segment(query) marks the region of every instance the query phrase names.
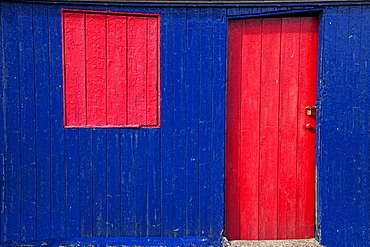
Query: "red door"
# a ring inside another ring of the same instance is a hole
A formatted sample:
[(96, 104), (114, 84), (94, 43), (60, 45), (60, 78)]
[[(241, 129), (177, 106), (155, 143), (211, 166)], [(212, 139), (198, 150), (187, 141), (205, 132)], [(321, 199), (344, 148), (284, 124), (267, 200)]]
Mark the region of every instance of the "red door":
[(307, 110), (306, 106), (313, 106), (316, 100), (316, 72), (318, 19), (309, 17), (294, 17), (290, 18), (260, 18), (229, 20), (228, 58), (226, 164), (226, 235), (229, 240), (238, 239), (252, 240), (313, 238), (314, 234), (315, 190), (315, 146), (316, 112), (314, 108)]

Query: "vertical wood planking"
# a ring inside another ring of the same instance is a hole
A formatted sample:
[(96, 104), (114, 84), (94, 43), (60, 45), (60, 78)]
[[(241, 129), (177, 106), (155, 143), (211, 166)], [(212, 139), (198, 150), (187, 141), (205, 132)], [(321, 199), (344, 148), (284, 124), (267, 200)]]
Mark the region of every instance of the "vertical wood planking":
[(261, 60), (261, 40), (262, 18), (245, 20), (243, 31), (242, 46), (241, 76), (240, 121), (240, 146), (241, 150), (240, 165), (240, 189), (239, 187), (240, 198), (245, 198), (240, 200), (240, 239), (258, 239), (259, 199), (258, 190), (259, 192), (259, 175), (259, 130), (258, 132), (260, 119), (260, 96)]
[(94, 153), (93, 146), (94, 140), (93, 133), (93, 129), (79, 129), (79, 144), (78, 146), (79, 158), (79, 209), (80, 227), (79, 225), (80, 233), (80, 237), (93, 237), (93, 175), (93, 151)]
[(49, 55), (49, 47), (48, 28), (45, 24), (45, 20), (47, 20), (48, 11), (46, 5), (33, 5), (33, 18), (34, 38), (35, 74), (36, 98), (35, 102), (36, 116), (36, 145), (37, 189), (37, 239), (46, 239), (50, 238), (51, 230), (51, 190), (50, 186), (51, 180), (51, 173), (50, 169), (51, 165), (50, 118), (50, 98), (49, 94), (50, 90), (49, 69), (50, 64)]
[[(65, 131), (65, 144), (64, 148), (65, 152), (65, 180), (66, 180), (65, 184), (66, 188), (65, 193), (65, 218), (66, 216), (65, 226), (66, 238), (73, 238), (80, 237), (80, 231), (81, 227), (80, 223), (83, 219), (80, 214), (80, 209), (82, 212), (83, 208), (79, 198), (86, 200), (83, 196), (85, 191), (82, 189), (86, 189), (79, 185), (83, 183), (84, 174), (85, 174), (82, 170), (83, 168), (79, 161), (80, 156), (79, 153), (79, 130), (75, 129), (69, 129)], [(88, 143), (84, 143), (84, 145), (88, 145)]]
[(174, 19), (173, 40), (174, 44), (173, 49), (173, 60), (172, 67), (174, 82), (174, 110), (173, 115), (176, 123), (173, 127), (174, 135), (174, 148), (176, 151), (174, 157), (174, 186), (173, 184), (174, 192), (174, 229), (173, 236), (175, 237), (184, 236), (186, 231), (183, 222), (185, 222), (186, 216), (186, 203), (185, 199), (186, 193), (185, 187), (183, 182), (186, 172), (186, 161), (187, 157), (186, 146), (186, 131), (187, 101), (186, 103), (187, 95), (187, 91), (185, 79), (185, 69), (184, 71), (186, 60), (186, 39), (184, 39), (183, 35), (186, 31), (186, 8), (176, 8), (173, 15), (177, 17)]
[(61, 16), (59, 7), (53, 6), (48, 6), (48, 13), (49, 53), (51, 58), (49, 70), (50, 78), (50, 113), (51, 157), (51, 209), (52, 213), (51, 218), (51, 238), (61, 238), (65, 237), (65, 224), (66, 220), (65, 215), (66, 211), (65, 204), (66, 191), (65, 182), (65, 164), (64, 153), (65, 139), (63, 125), (63, 96), (62, 83), (63, 79), (61, 66), (62, 62), (62, 42), (61, 44), (62, 36), (60, 26), (61, 20)]
[(261, 86), (261, 113), (260, 118), (261, 122), (260, 127), (260, 155), (259, 196), (261, 205), (259, 211), (260, 218), (259, 222), (260, 236), (261, 239), (276, 239), (277, 235), (277, 205), (278, 201), (276, 192), (277, 188), (277, 172), (278, 150), (278, 113), (279, 105), (275, 103), (279, 101), (279, 92), (280, 80), (279, 76), (280, 52), (280, 40), (281, 22), (267, 18), (263, 19), (262, 30), (263, 34), (262, 39), (262, 53)]
[[(359, 206), (358, 225), (359, 239), (368, 244), (370, 244), (370, 234), (368, 230), (370, 226), (370, 216), (368, 213), (370, 210), (370, 206), (368, 202), (370, 201), (370, 195), (369, 176), (370, 172), (369, 167), (369, 134), (368, 129), (370, 118), (368, 110), (370, 106), (368, 97), (370, 89), (369, 85), (362, 82), (366, 81), (369, 76), (369, 70), (366, 63), (361, 63), (360, 78), (359, 92), (361, 92), (359, 99), (359, 105), (363, 106), (360, 112), (360, 129), (358, 133), (360, 140), (365, 140), (360, 143), (359, 147), (361, 151), (359, 158), (360, 163), (363, 164), (359, 173), (360, 180), (359, 189), (362, 193), (358, 195)], [(369, 46), (369, 41), (367, 38), (370, 32), (370, 12), (368, 7), (362, 7), (361, 20), (362, 25), (361, 28), (361, 60), (364, 60), (370, 56), (368, 48)]]
[(174, 28), (174, 15), (173, 8), (163, 8), (161, 11), (161, 46), (167, 48), (162, 50), (161, 55), (161, 81), (162, 101), (161, 108), (162, 112), (161, 125), (161, 151), (162, 189), (161, 187), (162, 194), (161, 199), (162, 203), (161, 208), (161, 219), (162, 223), (161, 234), (162, 237), (173, 237), (173, 231), (174, 211), (173, 190), (174, 146), (173, 128), (174, 124), (173, 114), (174, 108), (174, 95), (173, 74), (171, 70), (173, 62), (173, 40), (171, 34)]
[(200, 55), (200, 39), (199, 34), (201, 25), (199, 20), (200, 14), (200, 8), (189, 8), (187, 11), (187, 46), (188, 52), (186, 53), (187, 57), (187, 74), (186, 76), (188, 97), (187, 98), (187, 126), (188, 126), (186, 135), (187, 137), (187, 147), (186, 192), (186, 209), (187, 213), (186, 218), (187, 230), (186, 234), (191, 236), (199, 234), (199, 178), (200, 180), (198, 167), (199, 159), (199, 136), (199, 90), (200, 70), (199, 72), (200, 63), (199, 59)]
[(226, 233), (229, 239), (240, 239), (240, 230), (239, 191), (239, 154), (240, 136), (239, 132), (240, 128), (240, 85), (242, 69), (241, 67), (242, 59), (241, 49), (242, 45), (243, 20), (230, 20), (229, 23), (228, 49), (227, 74), (227, 103), (226, 116), (227, 120), (226, 125), (226, 192), (225, 196), (227, 202), (225, 206), (226, 216), (225, 214), (226, 220), (225, 224), (226, 228)]
[(224, 173), (225, 169), (224, 165), (225, 157), (225, 121), (217, 121), (220, 119), (224, 119), (226, 115), (225, 112), (226, 69), (226, 57), (227, 23), (225, 18), (226, 12), (226, 8), (214, 8), (214, 20), (213, 33), (214, 37), (213, 42), (213, 52), (214, 56), (213, 63), (214, 72), (213, 77), (214, 84), (213, 85), (212, 98), (213, 102), (212, 107), (212, 148), (211, 146), (212, 154), (211, 185), (211, 221), (210, 219), (211, 225), (210, 234), (213, 238), (217, 238), (224, 229)]
[(93, 201), (92, 207), (93, 213), (93, 231), (92, 233), (94, 237), (105, 237), (107, 234), (107, 194), (107, 138), (106, 129), (94, 129), (93, 132), (93, 151), (92, 155), (93, 165), (93, 182), (92, 193)]
[[(296, 228), (295, 236), (298, 238), (312, 238), (314, 233), (315, 211), (315, 152), (316, 126), (316, 113), (310, 116), (307, 115), (305, 107), (313, 105), (316, 101), (316, 79), (318, 43), (318, 22), (317, 18), (301, 18), (301, 24), (299, 64), (298, 114), (298, 147), (297, 152), (298, 156), (297, 165), (297, 194), (296, 215), (297, 219), (295, 228)], [(308, 122), (313, 128), (309, 130), (301, 131)]]
[(107, 95), (107, 91), (106, 78), (107, 74), (106, 67), (106, 60), (107, 56), (106, 51), (107, 44), (106, 31), (106, 16), (99, 14), (86, 14), (85, 21), (86, 25), (86, 80), (87, 114), (87, 125), (106, 125)]
[(161, 170), (160, 149), (152, 148), (160, 146), (160, 128), (155, 128), (148, 130), (147, 135), (147, 140), (146, 144), (147, 152), (147, 197), (147, 228), (146, 236), (157, 237), (161, 237), (161, 189)]
[(134, 143), (133, 140), (133, 130), (126, 130), (121, 132), (121, 158), (122, 162), (121, 171), (121, 201), (122, 223), (122, 236), (133, 237), (135, 228), (134, 223), (134, 194), (135, 192), (133, 188), (134, 175), (133, 158)]
[(127, 19), (128, 45), (128, 106), (128, 124), (133, 125), (146, 125), (146, 117), (145, 113), (146, 107), (146, 90), (144, 82), (146, 81), (147, 66), (147, 58), (146, 54), (147, 48), (147, 18), (129, 16)]
[(86, 89), (85, 66), (85, 13), (76, 13), (64, 12), (63, 16), (64, 38), (64, 66), (65, 80), (64, 84), (65, 96), (65, 120), (66, 125), (86, 125)]
[(213, 29), (213, 8), (205, 8), (201, 10), (201, 30), (200, 47), (201, 51), (200, 58), (200, 103), (199, 132), (199, 185), (200, 189), (199, 193), (200, 221), (200, 235), (209, 236), (210, 228), (209, 224), (210, 220), (210, 206), (209, 201), (211, 196), (210, 189), (211, 191), (210, 183), (211, 179), (210, 175), (211, 161), (211, 120), (212, 100), (210, 97), (212, 94), (212, 83), (213, 69), (212, 65), (213, 47), (212, 39)]
[(32, 5), (25, 5), (21, 8), (19, 8), (17, 17), (18, 29), (23, 31), (18, 33), (19, 49), (19, 65), (22, 69), (19, 70), (20, 89), (20, 113), (21, 125), (20, 125), (22, 141), (20, 150), (23, 150), (21, 154), (22, 164), (21, 183), (21, 192), (22, 196), (21, 207), (21, 230), (20, 235), (22, 241), (26, 241), (36, 239), (36, 155), (35, 144), (36, 146), (35, 135), (35, 123), (34, 119), (35, 115), (35, 79), (33, 61), (34, 63), (33, 39), (32, 41), (33, 34), (32, 30), (33, 16)]
[[(0, 187), (1, 191), (0, 196), (0, 242), (3, 242), (3, 236), (4, 238), (3, 229), (4, 218), (5, 186), (5, 136), (4, 113), (4, 91), (3, 82), (4, 74), (2, 68), (0, 71), (1, 85), (1, 89), (0, 93), (1, 97), (0, 102), (0, 125), (2, 129), (0, 133), (0, 173), (1, 171), (0, 180)], [(0, 34), (0, 41), (2, 45), (0, 48), (0, 57), (5, 58), (3, 53), (5, 53), (2, 28), (3, 26), (2, 11), (0, 10), (0, 25), (1, 29)], [(4, 59), (1, 64), (3, 69), (5, 64)], [(3, 7), (0, 2), (0, 8)]]
[(107, 125), (127, 125), (127, 30), (127, 17), (115, 15), (113, 16), (107, 16), (107, 91)]
[(20, 241), (20, 212), (21, 208), (20, 201), (21, 170), (20, 169), (21, 159), (20, 155), (21, 145), (21, 134), (19, 130), (21, 122), (19, 113), (20, 101), (19, 90), (18, 63), (19, 51), (18, 44), (13, 41), (18, 39), (17, 29), (13, 28), (17, 25), (17, 5), (10, 3), (1, 2), (2, 33), (2, 40), (5, 48), (3, 56), (2, 69), (3, 73), (2, 82), (4, 96), (3, 101), (4, 127), (6, 132), (4, 137), (5, 153), (5, 166), (3, 175), (5, 180), (4, 191), (3, 191), (5, 199), (2, 203), (3, 218), (2, 225), (2, 241)]
[(280, 71), (280, 82), (279, 122), (278, 130), (279, 134), (278, 139), (279, 150), (278, 159), (278, 182), (277, 186), (278, 204), (277, 212), (278, 216), (278, 239), (288, 239), (295, 238), (295, 233), (297, 217), (301, 217), (297, 213), (297, 180), (305, 178), (297, 178), (297, 164), (297, 158), (300, 154), (297, 149), (297, 141), (293, 142), (291, 140), (297, 140), (298, 132), (298, 127), (301, 131), (304, 127), (296, 124), (298, 123), (297, 115), (307, 115), (303, 108), (297, 110), (298, 102), (298, 81), (300, 62), (299, 64), (300, 49), (299, 51), (300, 41), (300, 29), (301, 22), (300, 18), (282, 18), (281, 40)]
[(159, 85), (158, 70), (159, 62), (158, 55), (159, 57), (158, 34), (158, 18), (148, 17), (147, 20), (147, 54), (147, 67), (146, 90), (146, 125), (158, 125), (158, 117), (160, 114), (158, 111), (159, 89)]
[(121, 172), (122, 166), (127, 164), (122, 164), (121, 153), (121, 134), (119, 129), (107, 129), (107, 155), (106, 159), (107, 161), (106, 165), (107, 167), (107, 195), (106, 193), (107, 201), (107, 222), (106, 237), (120, 237), (121, 235), (122, 216), (121, 207)]
[[(360, 171), (367, 166), (361, 167), (368, 162), (365, 161), (359, 162), (361, 153), (367, 152), (369, 149), (362, 149), (362, 142), (367, 142), (367, 138), (362, 139), (365, 141), (360, 141), (359, 135), (363, 127), (361, 123), (367, 122), (368, 118), (364, 119), (361, 115), (360, 107), (363, 108), (362, 104), (359, 103), (362, 97), (360, 89), (362, 84), (360, 80), (361, 48), (362, 18), (362, 7), (358, 6), (351, 6), (348, 15), (348, 48), (351, 48), (352, 52), (347, 54), (347, 66), (346, 95), (346, 99), (352, 99), (348, 107), (346, 115), (348, 119), (345, 124), (344, 129), (346, 144), (348, 148), (348, 153), (345, 160), (346, 166), (343, 175), (346, 187), (344, 189), (345, 196), (344, 197), (346, 205), (345, 210), (346, 219), (345, 226), (345, 238), (349, 241), (353, 242), (354, 245), (361, 246), (362, 244), (359, 240), (363, 238), (363, 233), (358, 228), (360, 224), (358, 223), (364, 215), (359, 212), (361, 212), (361, 200), (359, 200), (360, 193), (359, 192), (363, 182), (362, 179), (355, 178), (362, 178)], [(365, 215), (369, 215), (369, 211)]]

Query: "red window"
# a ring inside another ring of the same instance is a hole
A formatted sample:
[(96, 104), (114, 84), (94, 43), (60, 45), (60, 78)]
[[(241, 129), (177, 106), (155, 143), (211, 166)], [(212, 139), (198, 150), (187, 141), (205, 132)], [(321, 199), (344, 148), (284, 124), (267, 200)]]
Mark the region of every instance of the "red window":
[(71, 10), (63, 10), (63, 39), (64, 61), (64, 107), (65, 127), (69, 128), (82, 127), (122, 127), (159, 126), (159, 97), (158, 60), (159, 41), (158, 37), (159, 15), (129, 14), (105, 12), (86, 12)]

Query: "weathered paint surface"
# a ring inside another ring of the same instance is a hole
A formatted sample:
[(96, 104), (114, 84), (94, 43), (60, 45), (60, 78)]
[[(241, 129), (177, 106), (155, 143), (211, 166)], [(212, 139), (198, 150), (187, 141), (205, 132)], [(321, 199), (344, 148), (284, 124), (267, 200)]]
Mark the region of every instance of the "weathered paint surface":
[[(217, 239), (222, 235), (224, 216), (224, 175), (226, 51), (227, 17), (290, 12), (306, 9), (305, 4), (289, 7), (197, 7), (156, 6), (86, 5), (62, 5), (6, 2), (2, 0), (0, 13), (1, 27), (1, 119), (1, 188), (0, 241), (30, 242), (35, 240), (89, 237), (161, 237), (206, 236)], [(369, 66), (370, 6), (335, 6), (315, 5), (316, 9), (321, 9), (319, 38), (318, 109), (317, 146), (317, 206), (318, 234), (323, 245), (331, 247), (352, 246), (369, 246), (369, 120)], [(61, 8), (74, 8), (160, 14), (161, 63), (161, 127), (149, 129), (63, 129), (62, 55)]]
[[(301, 239), (314, 237), (315, 173), (315, 152), (316, 112), (311, 109), (311, 115), (307, 115), (306, 106), (312, 106), (316, 101), (316, 84), (318, 21), (316, 17), (289, 17), (285, 18), (243, 18), (229, 21), (227, 96), (226, 139), (226, 211), (225, 230), (228, 239), (257, 240), (282, 239)], [(305, 127), (309, 124), (310, 128)]]

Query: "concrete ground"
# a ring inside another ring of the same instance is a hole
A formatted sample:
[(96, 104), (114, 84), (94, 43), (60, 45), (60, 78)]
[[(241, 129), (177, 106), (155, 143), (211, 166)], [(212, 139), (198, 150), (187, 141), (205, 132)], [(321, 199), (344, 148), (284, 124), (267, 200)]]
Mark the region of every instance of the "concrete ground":
[(303, 240), (275, 240), (253, 241), (247, 241), (237, 240), (225, 242), (222, 247), (324, 247), (318, 243), (315, 239), (305, 239)]

